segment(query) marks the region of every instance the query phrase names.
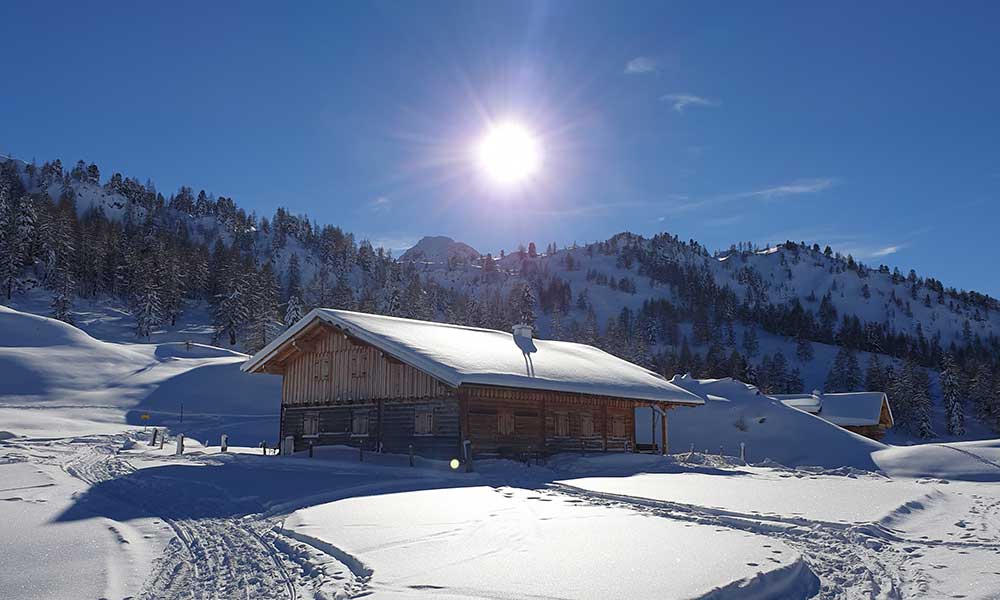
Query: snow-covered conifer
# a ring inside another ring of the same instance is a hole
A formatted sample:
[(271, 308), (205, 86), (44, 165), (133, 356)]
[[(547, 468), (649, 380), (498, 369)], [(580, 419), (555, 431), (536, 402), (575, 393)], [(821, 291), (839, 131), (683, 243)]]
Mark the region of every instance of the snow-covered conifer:
[(942, 398), (945, 410), (947, 432), (951, 435), (961, 435), (965, 434), (964, 423), (964, 413), (961, 394), (961, 374), (952, 355), (947, 353), (942, 361), (940, 378), (942, 393)]

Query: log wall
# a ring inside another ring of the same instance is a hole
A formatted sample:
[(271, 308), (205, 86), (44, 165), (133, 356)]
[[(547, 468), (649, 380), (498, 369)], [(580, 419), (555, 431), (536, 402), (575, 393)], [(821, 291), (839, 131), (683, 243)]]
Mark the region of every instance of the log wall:
[(581, 449), (619, 451), (635, 446), (634, 407), (644, 404), (634, 400), (555, 392), (485, 386), (462, 386), (459, 390), (462, 420), (475, 454), (490, 454), (509, 455), (527, 451), (550, 452)]

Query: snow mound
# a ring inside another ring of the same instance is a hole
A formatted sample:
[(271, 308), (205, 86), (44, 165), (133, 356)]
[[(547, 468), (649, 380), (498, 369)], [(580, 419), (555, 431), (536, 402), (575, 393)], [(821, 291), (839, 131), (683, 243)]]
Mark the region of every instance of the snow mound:
[(14, 310), (5, 306), (0, 305), (0, 348), (39, 347), (75, 345), (91, 345), (95, 346), (101, 343), (74, 326), (53, 319)]
[[(871, 453), (886, 449), (885, 445), (838, 427), (822, 419), (790, 407), (762, 394), (754, 387), (732, 379), (698, 380), (686, 375), (674, 377), (670, 382), (705, 399), (705, 405), (693, 408), (680, 408), (670, 412), (668, 422), (669, 443), (674, 452), (687, 450), (693, 447), (696, 451), (719, 452), (738, 457), (741, 443), (745, 444), (748, 462), (760, 462), (766, 459), (788, 466), (818, 466), (827, 468), (850, 467), (871, 471), (879, 469)], [(639, 433), (650, 429), (648, 410), (638, 409), (637, 416), (647, 424), (637, 423)]]
[(280, 378), (274, 376), (250, 377), (239, 371), (247, 356), (228, 350), (200, 344), (171, 343), (155, 344), (126, 344), (98, 341), (70, 324), (0, 306), (0, 423), (8, 424), (10, 429), (24, 435), (62, 435), (125, 429), (126, 424), (163, 426), (176, 433), (216, 438), (219, 433), (228, 432), (233, 443), (255, 444), (262, 439), (272, 440), (276, 434), (280, 397)]
[(941, 478), (953, 480), (985, 482), (1000, 482), (1000, 439), (982, 441), (916, 445), (903, 447), (892, 447), (879, 451), (872, 456), (881, 469), (893, 476), (900, 477), (927, 478)]
[(446, 264), (452, 259), (469, 262), (480, 259), (481, 254), (469, 245), (462, 242), (458, 242), (449, 237), (443, 236), (425, 236), (415, 245), (406, 251), (399, 259), (403, 262), (423, 262), (437, 264)]

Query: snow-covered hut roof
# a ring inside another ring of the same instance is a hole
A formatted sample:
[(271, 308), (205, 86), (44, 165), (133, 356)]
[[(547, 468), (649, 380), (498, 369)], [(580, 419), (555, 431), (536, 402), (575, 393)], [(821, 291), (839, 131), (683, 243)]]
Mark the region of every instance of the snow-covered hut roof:
[(775, 394), (770, 396), (784, 404), (813, 414), (819, 413), (822, 405), (820, 396), (813, 394)]
[(703, 399), (669, 382), (653, 372), (588, 345), (515, 336), (507, 332), (339, 310), (315, 309), (247, 361), (242, 368), (245, 372), (257, 372), (283, 346), (304, 329), (318, 320), (343, 330), (346, 334), (378, 348), (384, 352), (454, 387), (464, 384), (476, 384), (589, 394), (651, 401), (694, 405), (703, 404)]
[[(832, 423), (842, 426), (858, 426), (879, 425), (883, 404), (888, 408), (887, 396), (882, 392), (851, 392), (847, 393), (801, 394), (777, 395), (771, 396), (785, 404), (816, 415)], [(891, 408), (889, 414), (889, 421), (892, 422)]]

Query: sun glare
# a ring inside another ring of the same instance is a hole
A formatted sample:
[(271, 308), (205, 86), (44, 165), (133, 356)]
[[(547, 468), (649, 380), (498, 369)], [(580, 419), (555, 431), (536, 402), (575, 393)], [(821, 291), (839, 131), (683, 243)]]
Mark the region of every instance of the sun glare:
[(507, 185), (519, 183), (536, 174), (541, 166), (542, 154), (539, 141), (530, 130), (515, 122), (504, 122), (490, 128), (479, 143), (476, 154), (479, 166), (488, 177), (499, 184)]

